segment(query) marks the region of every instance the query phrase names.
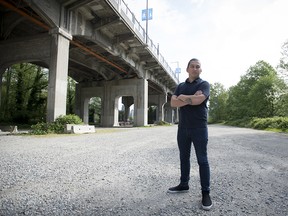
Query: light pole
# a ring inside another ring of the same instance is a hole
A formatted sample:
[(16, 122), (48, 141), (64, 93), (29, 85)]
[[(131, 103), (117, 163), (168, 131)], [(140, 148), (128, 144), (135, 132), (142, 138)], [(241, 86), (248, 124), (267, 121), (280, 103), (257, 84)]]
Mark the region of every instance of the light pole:
[(148, 21), (153, 18), (152, 17), (153, 10), (151, 7), (149, 10), (148, 5), (148, 0), (146, 0), (146, 9), (143, 9), (142, 12), (142, 21), (146, 21), (146, 35), (145, 33), (146, 37), (146, 45), (148, 42)]
[(146, 45), (148, 42), (148, 0), (146, 0)]
[(177, 78), (179, 82), (179, 75), (181, 72), (181, 68), (179, 68), (179, 61), (174, 61), (176, 62), (170, 62), (172, 63), (176, 63), (177, 64), (177, 68), (175, 70), (176, 75), (177, 73)]

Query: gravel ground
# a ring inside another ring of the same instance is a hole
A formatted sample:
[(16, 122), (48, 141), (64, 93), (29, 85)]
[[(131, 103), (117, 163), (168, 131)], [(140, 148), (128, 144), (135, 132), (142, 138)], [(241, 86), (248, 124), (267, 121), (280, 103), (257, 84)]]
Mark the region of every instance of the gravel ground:
[(0, 135), (0, 215), (103, 215), (107, 216), (178, 215), (277, 215), (288, 216), (288, 136), (283, 134), (215, 125), (211, 125), (209, 129), (209, 157), (211, 169), (211, 195), (214, 205), (210, 212), (203, 211), (200, 207), (201, 196), (198, 169), (194, 152), (191, 159), (192, 164), (190, 189), (189, 193), (179, 194), (166, 194), (167, 189), (178, 184), (180, 173), (178, 151), (176, 144), (177, 126), (137, 128), (97, 129), (96, 134), (70, 135), (30, 136)]

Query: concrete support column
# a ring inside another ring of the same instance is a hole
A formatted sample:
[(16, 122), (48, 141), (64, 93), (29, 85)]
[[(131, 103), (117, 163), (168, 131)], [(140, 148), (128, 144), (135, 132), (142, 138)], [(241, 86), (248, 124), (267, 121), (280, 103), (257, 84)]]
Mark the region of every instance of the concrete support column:
[(75, 114), (79, 116), (83, 121), (86, 124), (90, 123), (89, 122), (89, 105), (91, 98), (95, 97), (99, 97), (101, 100), (101, 109), (102, 107), (101, 116), (101, 120), (100, 124), (102, 127), (103, 118), (105, 119), (103, 112), (104, 110), (105, 112), (105, 104), (104, 95), (105, 89), (102, 84), (104, 83), (92, 83), (94, 82), (88, 83), (89, 82), (85, 83), (79, 83), (76, 85), (75, 100)]
[(171, 106), (167, 104), (165, 104), (165, 121), (171, 123), (173, 122), (173, 110)]
[(55, 120), (58, 116), (62, 115), (66, 115), (66, 105), (67, 85), (68, 71), (69, 49), (70, 41), (73, 37), (59, 28), (57, 28), (50, 31), (52, 37), (51, 42), (51, 48), (50, 46), (51, 52), (50, 58), (49, 75), (48, 91), (47, 112), (47, 122), (51, 122)]
[(83, 121), (83, 110), (82, 103), (81, 99), (82, 99), (81, 95), (81, 91), (82, 89), (80, 84), (78, 84), (80, 83), (76, 84), (75, 91), (75, 114), (78, 115)]
[(118, 106), (119, 108), (119, 102), (120, 96), (117, 96), (114, 100), (114, 108), (113, 106), (114, 111), (114, 115), (113, 120), (114, 118), (113, 126), (116, 127), (114, 126), (119, 126), (119, 111)]
[(104, 86), (104, 94), (102, 110), (102, 123), (104, 127), (110, 127), (114, 125), (114, 108), (115, 104), (114, 99), (115, 99), (113, 95), (112, 94), (112, 83), (108, 82), (106, 82)]
[[(2, 88), (3, 80), (3, 76), (7, 67), (6, 66), (5, 64), (0, 61), (0, 109), (3, 102), (1, 101), (3, 101), (2, 96)], [(1, 48), (0, 50), (1, 52)]]
[(137, 93), (135, 97), (134, 110), (134, 122), (135, 126), (144, 126), (148, 125), (148, 81), (145, 79), (138, 79), (137, 82)]
[(134, 101), (134, 126), (143, 126), (148, 124), (148, 81), (143, 79), (132, 79), (128, 80), (123, 80), (107, 81), (95, 84), (91, 83), (89, 84), (83, 85), (83, 83), (76, 86), (76, 94), (75, 103), (76, 107), (75, 110), (76, 114), (80, 116), (86, 124), (88, 121), (88, 107), (90, 98), (96, 96), (101, 98), (101, 126), (108, 127), (119, 126), (118, 118), (119, 114), (118, 105), (120, 97), (124, 98), (123, 103), (125, 104), (127, 111), (127, 118), (128, 116), (128, 110), (131, 105)]
[(164, 111), (164, 107), (167, 102), (167, 98), (166, 94), (164, 95), (159, 95), (159, 99), (158, 108), (159, 106), (158, 113), (158, 121), (164, 121), (164, 115), (165, 117)]
[(179, 108), (175, 108), (174, 110), (173, 108), (172, 119), (172, 123), (178, 123), (179, 121)]
[(165, 108), (164, 107), (167, 102), (167, 97), (165, 93), (164, 92), (161, 94), (153, 95), (149, 95), (149, 100), (148, 98), (149, 103), (149, 107), (153, 105), (156, 105), (157, 108), (156, 113), (156, 117), (155, 121), (157, 122), (164, 121), (165, 114), (164, 111)]
[(122, 98), (122, 103), (124, 104), (125, 110), (125, 121), (128, 121), (129, 115), (129, 113), (130, 109), (129, 111), (130, 106), (134, 103), (133, 97), (129, 96), (125, 96), (123, 97)]
[(90, 98), (86, 98), (84, 99), (83, 108), (83, 118), (82, 118), (84, 123), (87, 124), (89, 124), (89, 106)]
[(90, 97), (88, 97), (86, 91), (85, 93), (85, 89), (82, 88), (80, 84), (78, 84), (76, 85), (75, 96), (75, 114), (79, 116), (85, 124), (88, 124), (89, 122), (89, 107)]

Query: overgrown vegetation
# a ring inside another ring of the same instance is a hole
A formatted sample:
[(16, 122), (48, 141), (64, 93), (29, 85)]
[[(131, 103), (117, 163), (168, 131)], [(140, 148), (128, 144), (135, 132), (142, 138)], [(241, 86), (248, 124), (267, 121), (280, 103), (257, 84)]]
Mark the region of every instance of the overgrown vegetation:
[(171, 124), (165, 121), (160, 121), (155, 124), (158, 126), (171, 126)]
[(41, 121), (43, 121), (46, 114), (47, 92), (48, 78), (47, 69), (46, 71), (40, 67), (32, 64), (26, 63), (19, 63), (21, 64), (16, 64), (6, 69), (6, 72), (3, 74), (1, 90), (1, 98), (0, 121), (3, 123), (7, 122), (22, 123), (20, 124), (35, 123)]
[(57, 118), (56, 119), (55, 121), (50, 123), (42, 122), (36, 124), (31, 126), (32, 132), (31, 130), (31, 134), (36, 135), (42, 135), (54, 133), (59, 134), (64, 133), (65, 125), (68, 124), (83, 124), (82, 120), (76, 115), (72, 114), (68, 115), (62, 115)]
[[(39, 122), (44, 122), (46, 118), (47, 100), (48, 93), (47, 89), (48, 85), (48, 70), (39, 66), (29, 63), (20, 63), (7, 68), (5, 72), (2, 76), (2, 80), (0, 92), (0, 122), (3, 124), (17, 123), (15, 124), (26, 124), (30, 125)], [(67, 114), (74, 114), (75, 88), (75, 81), (68, 76), (67, 84)]]
[(264, 61), (259, 61), (248, 69), (245, 75), (243, 75), (237, 85), (230, 87), (227, 91), (221, 83), (216, 83), (211, 85), (211, 89), (209, 109), (209, 123), (223, 123), (229, 125), (244, 127), (249, 127), (257, 129), (275, 129), (278, 131), (282, 131), (287, 132), (288, 128), (287, 122), (288, 114), (288, 51), (288, 40), (283, 46), (282, 56), (277, 72), (271, 65)]
[(288, 117), (275, 117), (273, 118), (255, 118), (250, 121), (250, 127), (257, 129), (277, 129), (284, 132), (288, 132)]
[(233, 126), (249, 128), (257, 129), (262, 130), (271, 130), (279, 132), (283, 132), (288, 133), (288, 117), (273, 117), (269, 118), (254, 118), (250, 119), (246, 118), (247, 119), (242, 119), (231, 121), (224, 122), (224, 124)]

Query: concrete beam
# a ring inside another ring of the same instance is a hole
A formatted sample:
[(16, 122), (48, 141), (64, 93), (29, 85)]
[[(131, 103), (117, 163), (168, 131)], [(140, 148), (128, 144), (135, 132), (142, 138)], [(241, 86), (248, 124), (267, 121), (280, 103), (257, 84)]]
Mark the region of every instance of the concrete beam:
[(35, 62), (35, 61), (48, 63), (47, 62), (47, 61), (50, 57), (51, 36), (46, 33), (45, 34), (41, 34), (31, 37), (32, 36), (14, 40), (7, 40), (0, 43), (0, 58), (2, 63), (11, 64), (17, 63), (25, 61), (26, 62)]
[(63, 25), (60, 22), (61, 11), (61, 7), (60, 3), (56, 0), (40, 0), (42, 1), (36, 0), (26, 0), (26, 2), (28, 2), (32, 9), (36, 11), (41, 17), (41, 18), (45, 20), (45, 23), (48, 23), (50, 27), (54, 27)]

